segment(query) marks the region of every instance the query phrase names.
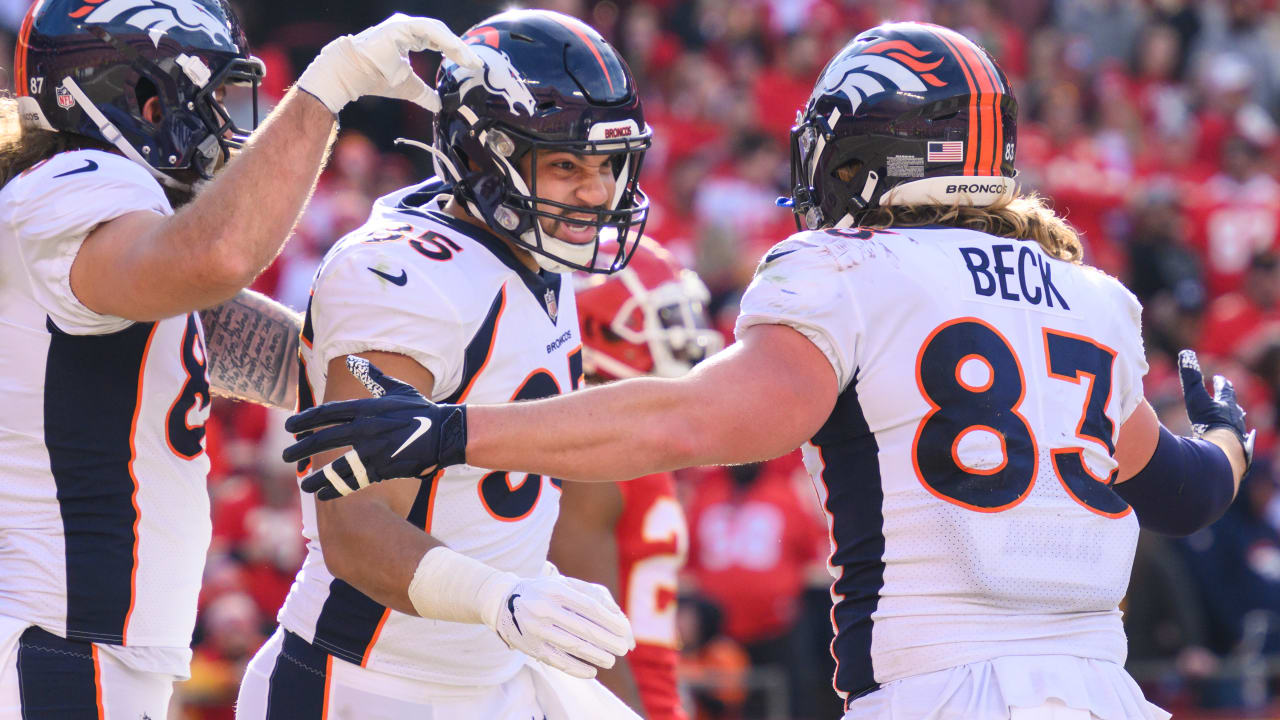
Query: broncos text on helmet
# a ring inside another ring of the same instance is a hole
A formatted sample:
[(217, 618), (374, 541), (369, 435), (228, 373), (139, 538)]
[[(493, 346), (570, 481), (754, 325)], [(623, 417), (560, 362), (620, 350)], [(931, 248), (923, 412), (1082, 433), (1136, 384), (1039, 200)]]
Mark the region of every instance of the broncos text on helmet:
[[(649, 204), (638, 184), (640, 165), (652, 138), (631, 74), (622, 56), (593, 29), (574, 18), (546, 10), (512, 10), (486, 19), (462, 36), (485, 61), (481, 69), (469, 69), (447, 60), (442, 63), (436, 85), (443, 106), (437, 115), (433, 152), (438, 175), (453, 185), (453, 192), (472, 215), (483, 220), (493, 232), (532, 252), (541, 267), (550, 271), (614, 272), (624, 266), (640, 239)], [(557, 151), (610, 156), (617, 186), (606, 207), (581, 207), (538, 198), (537, 156)], [(543, 233), (538, 218), (557, 218), (571, 213), (591, 218), (583, 222), (597, 230), (591, 243), (572, 244)], [(530, 177), (524, 178), (516, 169), (521, 158), (532, 152)], [(602, 241), (611, 241), (612, 254), (602, 253)]]
[(575, 288), (583, 340), (583, 366), (588, 378), (607, 380), (653, 375), (661, 377), (678, 377), (685, 374), (696, 364), (723, 348), (724, 337), (710, 326), (708, 311), (710, 292), (695, 272), (683, 267), (670, 252), (645, 237), (635, 250), (627, 267), (609, 276), (578, 275)]
[[(205, 179), (248, 138), (214, 96), (226, 83), (251, 85), (256, 124), (258, 85), (266, 71), (261, 61), (250, 55), (242, 28), (225, 0), (37, 0), (28, 12), (21, 27), (15, 50), (15, 89), (24, 126), (76, 134), (110, 144), (127, 157), (148, 169), (163, 185), (185, 191), (198, 179)], [(159, 101), (161, 119), (155, 124), (142, 115), (144, 104), (153, 97)]]
[(925, 204), (987, 206), (1014, 194), (1017, 104), (1005, 75), (987, 52), (959, 33), (937, 25), (904, 22), (880, 25), (855, 36), (825, 67), (791, 134), (792, 199), (782, 202), (792, 207), (800, 229), (854, 225), (862, 211), (881, 206)]

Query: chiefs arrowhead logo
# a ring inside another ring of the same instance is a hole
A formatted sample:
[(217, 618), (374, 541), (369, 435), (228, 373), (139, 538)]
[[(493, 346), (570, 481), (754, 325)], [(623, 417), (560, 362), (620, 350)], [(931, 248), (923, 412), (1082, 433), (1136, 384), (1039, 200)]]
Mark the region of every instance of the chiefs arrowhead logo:
[(69, 13), (70, 18), (81, 19), (87, 24), (107, 24), (121, 22), (156, 36), (178, 29), (206, 34), (212, 41), (233, 44), (225, 19), (217, 16), (196, 0), (84, 0), (80, 7)]

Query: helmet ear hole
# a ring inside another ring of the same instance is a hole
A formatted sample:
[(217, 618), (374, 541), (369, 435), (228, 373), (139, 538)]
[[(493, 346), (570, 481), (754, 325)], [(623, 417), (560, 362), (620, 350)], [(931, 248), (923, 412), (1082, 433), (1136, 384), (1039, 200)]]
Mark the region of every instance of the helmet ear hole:
[(135, 86), (134, 92), (138, 107), (139, 114), (146, 118), (145, 109), (147, 104), (151, 99), (159, 96), (158, 90), (153, 82), (147, 77), (140, 78)]
[(863, 163), (858, 160), (853, 160), (835, 169), (833, 175), (840, 181), (847, 184), (853, 182), (862, 167)]

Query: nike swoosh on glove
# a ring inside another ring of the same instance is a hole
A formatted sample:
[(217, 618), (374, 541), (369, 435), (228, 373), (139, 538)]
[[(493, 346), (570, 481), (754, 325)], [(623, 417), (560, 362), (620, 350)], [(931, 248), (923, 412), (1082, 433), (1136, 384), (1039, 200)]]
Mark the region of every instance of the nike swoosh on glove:
[(295, 462), (321, 452), (349, 446), (351, 450), (302, 480), (302, 490), (316, 494), (322, 500), (337, 498), (388, 478), (419, 477), (440, 468), (465, 463), (466, 434), (466, 406), (432, 403), (411, 386), (384, 374), (366, 359), (348, 355), (347, 368), (375, 397), (325, 403), (290, 417), (284, 426), (291, 433), (311, 433), (283, 451), (285, 462)]
[(605, 588), (557, 574), (521, 580), (514, 586), (491, 626), (510, 647), (575, 677), (594, 678), (597, 667), (612, 668), (618, 656), (624, 655), (636, 646), (629, 622)]
[(1213, 379), (1214, 395), (1210, 396), (1206, 388), (1196, 352), (1185, 348), (1178, 355), (1179, 373), (1187, 413), (1196, 437), (1200, 437), (1211, 428), (1225, 428), (1234, 432), (1243, 446), (1247, 465), (1251, 465), (1256, 431), (1248, 431), (1245, 422), (1246, 413), (1238, 403), (1233, 383), (1222, 375), (1215, 375)]

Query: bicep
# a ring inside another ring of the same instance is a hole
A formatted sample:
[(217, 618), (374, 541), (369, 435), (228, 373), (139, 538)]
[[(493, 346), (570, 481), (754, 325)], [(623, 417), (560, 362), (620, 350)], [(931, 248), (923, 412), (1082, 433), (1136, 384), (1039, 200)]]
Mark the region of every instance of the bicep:
[(685, 403), (689, 426), (699, 432), (699, 444), (709, 449), (700, 464), (733, 464), (774, 458), (798, 447), (815, 435), (832, 413), (839, 391), (835, 370), (823, 352), (799, 331), (785, 325), (761, 324), (746, 329), (737, 343), (699, 366), (684, 380), (697, 401)]
[(1160, 423), (1155, 411), (1144, 398), (1121, 427), (1116, 444), (1115, 457), (1118, 466), (1117, 483), (1125, 482), (1146, 467), (1155, 451), (1159, 436)]
[[(368, 502), (385, 505), (402, 518), (407, 516), (421, 484), (419, 478), (397, 478), (384, 481), (342, 498), (316, 503), (317, 523), (321, 537), (336, 530), (349, 518), (359, 519), (359, 508)], [(429, 395), (435, 385), (432, 374), (412, 359), (400, 354), (373, 351), (358, 354), (378, 366), (386, 374), (414, 386), (425, 396)], [(345, 355), (339, 355), (329, 361), (323, 402), (369, 397), (369, 391), (347, 369)], [(340, 449), (317, 455), (312, 461), (312, 467), (322, 467), (343, 454), (347, 448)]]
[(70, 270), (71, 289), (80, 302), (94, 312), (139, 321), (155, 320), (178, 314), (184, 310), (175, 309), (172, 297), (175, 283), (184, 281), (179, 272), (144, 273), (150, 240), (167, 217), (154, 211), (140, 210), (127, 213), (97, 226), (83, 241)]

